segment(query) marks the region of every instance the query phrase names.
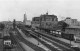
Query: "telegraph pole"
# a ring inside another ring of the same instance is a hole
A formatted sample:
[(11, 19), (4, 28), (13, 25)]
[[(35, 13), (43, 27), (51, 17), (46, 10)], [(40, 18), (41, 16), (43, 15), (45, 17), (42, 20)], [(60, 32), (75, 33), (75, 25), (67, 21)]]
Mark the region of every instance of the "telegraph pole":
[(3, 44), (3, 51), (4, 51), (4, 36), (5, 31), (4, 29), (2, 34), (4, 34), (2, 35), (3, 37), (2, 36), (3, 42), (2, 40)]
[(70, 46), (71, 46), (71, 42), (74, 38), (74, 35), (72, 34), (69, 35), (70, 42)]
[[(41, 33), (41, 17), (40, 15), (39, 24), (40, 22), (39, 28)], [(39, 33), (38, 36), (39, 37), (40, 37)], [(39, 46), (39, 42), (38, 40), (38, 44)]]

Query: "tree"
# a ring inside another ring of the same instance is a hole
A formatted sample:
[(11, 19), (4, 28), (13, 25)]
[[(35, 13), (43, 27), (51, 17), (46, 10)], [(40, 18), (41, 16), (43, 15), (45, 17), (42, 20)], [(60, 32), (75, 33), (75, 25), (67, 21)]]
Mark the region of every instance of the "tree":
[(16, 22), (14, 18), (13, 23), (13, 27), (15, 30), (16, 24)]
[(58, 24), (58, 26), (60, 26), (62, 31), (65, 31), (65, 28), (69, 26), (69, 24), (68, 24), (63, 21), (59, 21)]
[(1, 23), (0, 24), (0, 30), (3, 30), (5, 27), (5, 25)]

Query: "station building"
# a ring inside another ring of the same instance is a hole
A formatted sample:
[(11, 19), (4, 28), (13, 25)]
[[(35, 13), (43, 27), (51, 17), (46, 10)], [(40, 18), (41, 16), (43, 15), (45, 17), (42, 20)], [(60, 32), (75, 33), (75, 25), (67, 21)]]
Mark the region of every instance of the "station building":
[(56, 26), (58, 22), (58, 19), (56, 15), (50, 15), (47, 13), (45, 14), (40, 16), (40, 27), (43, 28), (48, 29), (51, 30), (49, 29), (53, 30)]
[(56, 26), (58, 22), (58, 19), (56, 15), (49, 15), (48, 12), (45, 14), (41, 15), (38, 17), (33, 17), (32, 21), (31, 25), (32, 23), (32, 28), (39, 27), (40, 28), (52, 30), (55, 29)]
[(65, 33), (70, 34), (74, 34), (76, 36), (80, 37), (80, 26), (68, 26), (70, 27), (66, 27), (65, 32)]
[(73, 34), (74, 36), (75, 42), (77, 39), (80, 43), (80, 26), (70, 26), (65, 29), (65, 33), (69, 34)]

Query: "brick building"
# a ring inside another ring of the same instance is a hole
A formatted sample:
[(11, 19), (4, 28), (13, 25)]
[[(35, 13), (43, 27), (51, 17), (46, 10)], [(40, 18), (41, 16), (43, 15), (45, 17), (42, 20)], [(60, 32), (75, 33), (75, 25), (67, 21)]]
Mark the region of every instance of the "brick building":
[(58, 19), (56, 15), (48, 15), (48, 13), (44, 14), (39, 16), (40, 17), (35, 17), (32, 19), (32, 23), (30, 24), (32, 24), (32, 28), (38, 27), (46, 29), (54, 29), (56, 26), (58, 22)]
[(56, 24), (58, 23), (58, 19), (56, 15), (48, 15), (48, 13), (45, 14), (40, 16), (40, 26), (41, 28), (50, 29), (54, 29)]

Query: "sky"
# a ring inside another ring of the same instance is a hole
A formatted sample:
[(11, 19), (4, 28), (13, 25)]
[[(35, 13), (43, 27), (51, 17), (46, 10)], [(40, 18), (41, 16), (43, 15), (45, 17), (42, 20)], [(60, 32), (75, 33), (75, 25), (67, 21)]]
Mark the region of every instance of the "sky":
[(57, 15), (58, 19), (61, 20), (65, 18), (66, 17), (70, 17), (74, 19), (78, 19), (79, 22), (80, 20), (80, 0), (0, 0), (0, 21), (9, 21), (7, 20), (13, 21), (13, 19), (16, 19), (18, 21), (23, 21), (24, 16), (23, 18), (23, 16), (26, 11), (27, 18), (28, 20), (32, 20), (33, 17), (40, 16), (42, 14), (44, 14), (48, 11), (49, 14), (52, 14)]

